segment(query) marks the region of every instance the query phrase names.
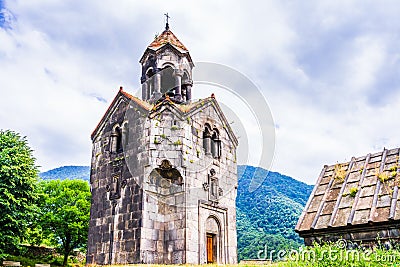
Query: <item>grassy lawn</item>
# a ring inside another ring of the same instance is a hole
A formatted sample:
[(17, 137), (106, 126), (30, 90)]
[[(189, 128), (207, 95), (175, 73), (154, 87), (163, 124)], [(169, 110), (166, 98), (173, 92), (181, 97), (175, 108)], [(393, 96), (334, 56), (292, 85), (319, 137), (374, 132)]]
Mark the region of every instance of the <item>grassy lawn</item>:
[[(280, 254), (281, 258), (286, 258), (283, 261), (263, 264), (263, 265), (274, 267), (293, 267), (297, 266), (304, 267), (350, 267), (387, 266), (400, 266), (400, 251), (395, 249), (382, 249), (376, 248), (373, 250), (367, 250), (357, 249), (349, 250), (339, 247), (335, 244), (326, 244), (324, 245), (316, 245), (313, 247), (307, 247), (297, 251), (291, 251), (291, 254), (287, 253)], [(29, 266), (34, 267), (34, 263), (49, 263), (53, 266), (60, 266), (60, 259), (51, 255), (42, 257), (19, 257), (11, 256), (6, 260), (20, 261), (22, 266)], [(240, 263), (236, 265), (219, 265), (215, 264), (201, 265), (174, 265), (177, 266), (236, 266), (240, 267), (249, 266), (264, 266), (261, 264), (256, 264), (252, 262)], [(132, 266), (152, 266), (156, 267), (167, 266), (169, 265), (153, 264), (139, 264), (137, 265), (111, 265), (111, 267)], [(75, 259), (71, 259), (68, 265), (73, 267), (84, 266), (84, 262), (79, 262)], [(88, 265), (93, 267), (96, 265)]]

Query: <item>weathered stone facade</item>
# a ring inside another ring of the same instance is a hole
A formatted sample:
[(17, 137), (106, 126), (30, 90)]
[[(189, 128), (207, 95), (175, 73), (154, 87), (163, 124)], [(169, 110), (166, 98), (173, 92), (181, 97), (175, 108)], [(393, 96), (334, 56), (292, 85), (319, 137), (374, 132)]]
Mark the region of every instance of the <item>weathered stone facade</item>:
[[(235, 198), (237, 186), (236, 153), (237, 141), (214, 96), (194, 102), (191, 98), (191, 70), (193, 66), (189, 53), (168, 28), (148, 48), (141, 59), (142, 67), (142, 100), (120, 90), (92, 135), (93, 145), (91, 168), (91, 179), (92, 199), (87, 258), (87, 264), (159, 263), (166, 264), (237, 263)], [(163, 68), (170, 68), (170, 72), (162, 72)]]

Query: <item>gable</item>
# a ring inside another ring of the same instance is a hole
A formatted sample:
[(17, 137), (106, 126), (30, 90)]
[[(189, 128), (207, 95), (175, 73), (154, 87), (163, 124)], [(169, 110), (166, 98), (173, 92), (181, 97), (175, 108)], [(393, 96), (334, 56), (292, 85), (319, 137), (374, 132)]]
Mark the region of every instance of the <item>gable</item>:
[(398, 186), (400, 182), (400, 175), (398, 170), (400, 166), (399, 162), (400, 152), (400, 148), (395, 148), (357, 158), (352, 158), (350, 162), (332, 165), (324, 167), (311, 194), (309, 199), (296, 227), (296, 232), (325, 231), (328, 229), (335, 229), (347, 227), (356, 227), (366, 225), (399, 223), (400, 219), (400, 201), (398, 201)]
[(186, 120), (209, 109), (213, 110), (217, 116), (215, 119), (219, 121), (222, 126), (221, 131), (224, 130), (232, 143), (237, 147), (238, 141), (231, 127), (223, 113), (218, 103), (213, 96), (208, 98), (199, 100), (195, 102), (185, 105), (176, 104), (169, 99), (169, 97), (154, 106), (152, 111), (149, 117), (154, 117), (163, 112), (169, 110), (177, 116), (182, 120)]
[(152, 108), (152, 105), (135, 97), (124, 91), (121, 87), (101, 119), (95, 128), (91, 135), (91, 139), (94, 140), (99, 132), (105, 127), (107, 123), (115, 113), (121, 109), (127, 110), (129, 106), (135, 105), (136, 106), (147, 112)]

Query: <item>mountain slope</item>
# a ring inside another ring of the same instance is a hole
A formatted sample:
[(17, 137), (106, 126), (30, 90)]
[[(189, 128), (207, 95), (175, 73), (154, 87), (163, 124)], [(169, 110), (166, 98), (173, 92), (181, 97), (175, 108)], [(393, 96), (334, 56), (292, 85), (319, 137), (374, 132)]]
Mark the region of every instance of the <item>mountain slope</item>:
[[(269, 172), (264, 169), (250, 166), (238, 166), (238, 189), (236, 202), (237, 208), (237, 217), (238, 249), (239, 259), (248, 258), (257, 258), (257, 252), (264, 249), (264, 245), (268, 245), (268, 251), (282, 249), (288, 247), (299, 247), (303, 242), (294, 230), (294, 228), (313, 187), (290, 177), (274, 172)], [(249, 189), (252, 180), (260, 182), (258, 188), (251, 193)]]
[(48, 180), (61, 179), (59, 180), (70, 179), (80, 179), (84, 180), (89, 181), (90, 175), (90, 167), (88, 166), (65, 166), (61, 167), (44, 172), (40, 173), (39, 176), (43, 179)]

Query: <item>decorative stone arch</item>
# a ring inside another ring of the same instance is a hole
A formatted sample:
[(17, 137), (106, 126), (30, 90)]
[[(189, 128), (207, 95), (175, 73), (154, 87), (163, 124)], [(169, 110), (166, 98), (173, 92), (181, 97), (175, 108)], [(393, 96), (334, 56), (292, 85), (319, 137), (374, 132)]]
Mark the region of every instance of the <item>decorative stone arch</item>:
[(155, 71), (153, 67), (148, 67), (145, 74), (146, 75), (146, 79), (148, 79), (152, 77), (155, 73)]
[(150, 173), (149, 180), (149, 184), (152, 186), (154, 193), (158, 193), (161, 197), (183, 191), (183, 178), (180, 172), (175, 168), (171, 164), (168, 160), (164, 159), (161, 163), (158, 168), (154, 168)]
[(205, 229), (206, 259), (206, 263), (219, 263), (221, 262), (222, 254), (222, 244), (221, 225), (220, 221), (217, 216), (213, 215), (211, 215), (206, 219), (205, 225)]
[(165, 62), (161, 65), (161, 69), (163, 69), (167, 67), (172, 67), (170, 68), (176, 69), (176, 65), (172, 62), (171, 62), (167, 61), (169, 62)]

